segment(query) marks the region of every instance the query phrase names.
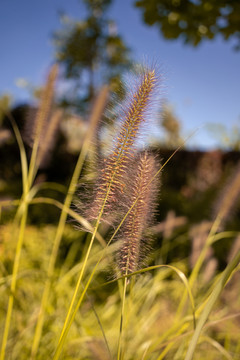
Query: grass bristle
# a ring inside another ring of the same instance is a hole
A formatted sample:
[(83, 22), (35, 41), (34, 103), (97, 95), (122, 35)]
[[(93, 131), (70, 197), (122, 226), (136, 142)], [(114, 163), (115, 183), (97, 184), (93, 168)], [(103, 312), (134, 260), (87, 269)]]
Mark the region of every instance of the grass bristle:
[[(129, 179), (132, 179), (126, 185), (127, 189), (126, 190), (125, 201), (130, 209), (133, 206), (122, 227), (121, 236), (119, 240), (121, 243), (117, 258), (118, 266), (122, 274), (127, 274), (136, 271), (141, 264), (145, 253), (143, 235), (153, 219), (155, 201), (157, 193), (157, 178), (153, 178), (156, 172), (156, 161), (153, 155), (151, 155), (146, 151), (136, 159), (137, 165), (137, 169), (136, 173), (130, 174)], [(135, 170), (133, 166), (132, 172)]]
[(103, 166), (100, 172), (93, 200), (89, 208), (86, 212), (86, 216), (91, 220), (96, 219), (101, 209), (104, 207), (103, 215), (108, 214), (114, 208), (114, 204), (118, 202), (119, 197), (123, 191), (124, 183), (124, 179), (128, 165), (134, 155), (135, 150), (134, 145), (140, 129), (141, 124), (145, 122), (147, 118), (146, 114), (154, 92), (157, 78), (155, 70), (147, 70), (142, 76), (140, 84), (130, 99), (129, 106), (123, 113), (122, 124), (118, 136), (115, 138), (113, 150), (109, 156), (103, 162)]
[(38, 137), (41, 133), (43, 129), (44, 129), (53, 105), (54, 93), (54, 87), (58, 73), (58, 67), (55, 63), (55, 65), (53, 65), (49, 73), (45, 88), (43, 89), (41, 98), (41, 102), (34, 122), (34, 126), (32, 134), (32, 140), (34, 141), (36, 137)]

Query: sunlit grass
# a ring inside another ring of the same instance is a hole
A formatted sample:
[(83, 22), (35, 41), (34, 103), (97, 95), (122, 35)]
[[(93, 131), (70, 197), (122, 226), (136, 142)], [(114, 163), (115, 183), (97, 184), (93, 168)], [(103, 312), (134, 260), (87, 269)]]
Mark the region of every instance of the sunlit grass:
[[(128, 183), (124, 181), (124, 176), (133, 176), (124, 169), (130, 164), (128, 156), (136, 151), (132, 146), (149, 102), (150, 94), (156, 81), (155, 74), (152, 70), (142, 77), (142, 82), (133, 97), (114, 150), (102, 172), (103, 176), (92, 201), (93, 208), (80, 214), (72, 205), (79, 178), (99, 118), (103, 110), (107, 94), (107, 88), (103, 89), (96, 102), (91, 115), (89, 132), (86, 137), (68, 188), (55, 184), (34, 185), (34, 181), (38, 168), (38, 149), (41, 136), (37, 133), (33, 145), (32, 156), (28, 167), (25, 149), (19, 132), (13, 120), (14, 128), (19, 147), (22, 170), (23, 193), (21, 199), (3, 201), (0, 206), (14, 206), (16, 210), (15, 219), (0, 226), (0, 303), (1, 359), (79, 359), (116, 359), (120, 360), (149, 359), (201, 359), (205, 358), (212, 359), (238, 359), (240, 348), (239, 332), (240, 314), (239, 308), (240, 294), (239, 268), (240, 252), (236, 253), (223, 271), (217, 271), (206, 283), (204, 275), (204, 264), (209, 249), (214, 243), (238, 236), (237, 232), (219, 232), (224, 210), (220, 209), (192, 270), (188, 267), (190, 254), (183, 259), (176, 255), (174, 261), (165, 265), (161, 260), (167, 257), (165, 252), (191, 240), (188, 231), (180, 236), (164, 239), (162, 246), (152, 250), (151, 266), (143, 265), (139, 268), (135, 257), (133, 266), (129, 267), (133, 250), (139, 245), (138, 252), (141, 252), (141, 223), (145, 223), (147, 211), (141, 206), (152, 197), (143, 197), (172, 157), (149, 174), (139, 187), (144, 194), (137, 190), (132, 197), (130, 186), (128, 207), (119, 213), (107, 238), (101, 236), (101, 220), (109, 215), (108, 211), (118, 203)], [(35, 226), (28, 224), (28, 215), (33, 204), (53, 207), (59, 215), (59, 224)], [(124, 266), (122, 271), (116, 271), (116, 253), (121, 245), (118, 236), (126, 224), (128, 241), (132, 235), (134, 242), (132, 248), (124, 239), (124, 251), (117, 256), (124, 256)], [(66, 194), (62, 203), (53, 197), (38, 196), (39, 189), (51, 189)], [(39, 111), (40, 123), (48, 112), (50, 99), (45, 99)], [(76, 230), (68, 220), (68, 216), (79, 223), (82, 230)], [(153, 204), (148, 203), (150, 210)]]
[[(181, 318), (177, 316), (177, 310), (184, 291), (184, 286), (178, 276), (174, 275), (170, 268), (160, 268), (134, 277), (134, 282), (127, 291), (122, 342), (124, 346), (124, 359), (141, 359), (145, 353), (145, 359), (160, 359), (160, 354), (164, 352), (167, 359), (173, 358), (176, 353), (181, 354), (180, 358), (184, 358), (188, 343), (194, 332), (191, 306), (189, 301)], [(31, 350), (31, 345), (33, 333), (41, 300), (42, 290), (44, 286), (53, 237), (56, 230), (54, 226), (45, 226), (40, 229), (33, 226), (26, 226), (25, 245), (22, 254), (18, 277), (18, 285), (6, 359), (10, 356), (14, 359), (27, 359)], [(92, 285), (84, 302), (73, 323), (63, 351), (63, 359), (74, 359), (97, 358), (99, 352), (103, 354), (101, 358), (110, 358), (109, 352), (103, 336), (102, 328), (106, 337), (112, 358), (116, 358), (121, 304), (121, 294), (116, 282), (100, 287), (99, 282), (107, 282), (109, 275), (106, 270), (107, 260), (106, 258), (96, 277), (97, 281), (93, 281)], [(200, 360), (207, 350), (211, 359), (215, 359), (221, 356), (234, 359), (239, 345), (239, 288), (238, 273), (234, 274), (228, 287), (218, 299), (210, 317), (204, 327), (193, 357)], [(69, 270), (59, 278), (62, 263), (58, 263), (52, 285), (52, 290), (48, 300), (45, 322), (39, 348), (38, 358), (51, 358), (56, 346), (56, 339), (58, 338), (78, 275), (78, 268), (74, 271)], [(4, 309), (9, 293), (11, 278), (9, 274), (14, 256), (16, 242), (11, 239), (12, 225), (1, 226), (1, 270), (2, 276), (0, 280), (1, 302), (0, 308)], [(216, 291), (215, 278), (208, 287), (202, 283), (200, 273), (198, 283), (198, 289), (194, 294), (196, 309), (197, 323), (206, 308), (205, 300)], [(83, 244), (84, 237), (76, 236), (76, 231), (68, 224), (63, 235), (64, 239), (70, 243), (70, 248), (78, 243)], [(102, 249), (100, 243), (95, 243), (86, 276), (90, 273)], [(186, 273), (187, 265), (184, 261), (175, 264), (176, 268)], [(219, 349), (214, 342), (218, 342), (220, 347), (224, 349), (223, 356), (219, 354)], [(1, 310), (1, 320), (5, 315), (5, 311)], [(217, 282), (221, 277), (215, 277)]]

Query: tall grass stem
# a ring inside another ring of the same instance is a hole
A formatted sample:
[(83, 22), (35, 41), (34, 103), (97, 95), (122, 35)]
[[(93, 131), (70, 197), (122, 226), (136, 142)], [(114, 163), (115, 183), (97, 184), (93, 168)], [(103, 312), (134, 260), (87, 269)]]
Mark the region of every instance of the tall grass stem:
[(62, 237), (68, 213), (72, 200), (74, 194), (77, 186), (79, 177), (89, 148), (90, 143), (95, 132), (100, 118), (104, 109), (106, 102), (108, 94), (108, 87), (106, 86), (102, 88), (102, 89), (96, 101), (90, 120), (90, 128), (84, 142), (75, 167), (74, 171), (65, 200), (63, 208), (60, 217), (57, 229), (55, 238), (53, 244), (52, 252), (50, 257), (48, 269), (48, 275), (46, 283), (43, 292), (38, 319), (34, 336), (32, 348), (31, 353), (31, 359), (34, 359), (38, 350), (39, 345), (42, 332), (45, 311), (49, 294), (51, 287), (51, 283), (58, 251), (59, 247)]
[(122, 339), (123, 329), (124, 313), (125, 305), (126, 295), (126, 291), (128, 279), (126, 276), (124, 279), (123, 293), (122, 298), (121, 314), (120, 321), (119, 334), (118, 345), (117, 360), (121, 360), (122, 348)]
[[(67, 316), (64, 324), (53, 360), (58, 360), (60, 355), (67, 335), (70, 329), (72, 322), (73, 322), (78, 310), (81, 305), (83, 299), (96, 271), (99, 264), (104, 256), (105, 252), (103, 252), (91, 273), (89, 278), (79, 299), (77, 303), (71, 316), (70, 316), (80, 285), (84, 269), (82, 268), (76, 287), (72, 300)], [(111, 243), (113, 239), (116, 235), (127, 217), (137, 202), (139, 198), (138, 196), (123, 218), (121, 222), (120, 222), (106, 246), (105, 251), (107, 248)], [(149, 185), (155, 179), (170, 160), (183, 145), (185, 141), (181, 146), (176, 149), (160, 168), (149, 182)], [(89, 246), (92, 246), (93, 241), (97, 231), (96, 226), (98, 227), (103, 211), (103, 207), (99, 215), (99, 222), (95, 225), (95, 229)], [(85, 257), (85, 264), (87, 261)], [(88, 252), (86, 256), (89, 256)]]
[(211, 294), (210, 295), (206, 305), (205, 306), (198, 320), (198, 322), (191, 341), (189, 345), (185, 360), (192, 360), (195, 349), (199, 338), (203, 327), (206, 322), (209, 315), (216, 301), (217, 300), (226, 284), (232, 273), (240, 261), (240, 250), (237, 255), (235, 257), (228, 265), (218, 280)]

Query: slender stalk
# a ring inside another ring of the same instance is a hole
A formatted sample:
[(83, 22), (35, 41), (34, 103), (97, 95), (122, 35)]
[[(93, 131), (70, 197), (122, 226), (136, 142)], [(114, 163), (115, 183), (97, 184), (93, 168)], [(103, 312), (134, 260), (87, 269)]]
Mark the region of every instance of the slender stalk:
[(52, 278), (54, 270), (58, 251), (62, 236), (64, 230), (69, 208), (71, 204), (73, 195), (75, 191), (77, 183), (82, 167), (85, 157), (85, 153), (81, 152), (76, 165), (74, 172), (64, 204), (60, 217), (58, 226), (56, 234), (54, 241), (52, 252), (50, 257), (47, 276), (47, 280), (44, 288), (38, 319), (33, 341), (31, 353), (31, 359), (34, 359), (38, 349), (42, 332), (43, 325), (46, 306), (49, 296), (51, 285)]
[(122, 300), (121, 314), (120, 323), (119, 334), (118, 345), (117, 360), (119, 360), (121, 359), (122, 351), (122, 339), (123, 327), (124, 313), (125, 305), (126, 295), (126, 291), (128, 280), (128, 279), (126, 276), (124, 279), (123, 293)]
[(98, 228), (106, 207), (111, 205), (111, 203), (116, 201), (116, 193), (122, 185), (122, 181), (125, 171), (126, 165), (129, 159), (133, 144), (139, 131), (139, 128), (144, 119), (143, 115), (145, 114), (148, 105), (155, 85), (156, 79), (155, 71), (153, 70), (145, 73), (139, 86), (132, 98), (130, 105), (125, 114), (120, 133), (117, 139), (116, 145), (107, 162), (105, 167), (102, 172), (102, 181), (98, 187), (95, 198), (93, 201), (91, 218), (96, 219), (95, 229), (93, 233), (75, 289), (62, 330), (57, 348), (54, 356), (54, 360), (59, 358), (64, 342), (71, 325), (74, 319), (76, 307), (71, 318), (72, 311), (87, 264), (90, 253)]
[(22, 180), (23, 192), (25, 188), (26, 190), (27, 180), (28, 170), (27, 157), (23, 142), (20, 131), (19, 130), (15, 121), (15, 120), (11, 114), (12, 113), (7, 112), (6, 115), (9, 119), (13, 128), (18, 145), (20, 152), (21, 165), (22, 175)]
[(16, 251), (13, 270), (10, 290), (11, 292), (9, 296), (8, 305), (3, 336), (1, 348), (0, 360), (4, 360), (8, 336), (9, 332), (12, 313), (15, 294), (16, 289), (17, 277), (20, 261), (21, 251), (24, 238), (24, 233), (26, 225), (28, 212), (28, 206), (25, 202), (24, 204), (23, 215), (21, 219), (20, 225), (19, 236)]
[(216, 301), (220, 295), (227, 282), (231, 275), (233, 271), (239, 263), (240, 259), (240, 250), (232, 261), (231, 261), (223, 272), (215, 286), (205, 306), (201, 315), (200, 315), (196, 329), (194, 332), (192, 339), (189, 345), (185, 360), (191, 360), (193, 357), (194, 352), (203, 327), (206, 322), (209, 315)]
[[(64, 343), (73, 321), (83, 300), (88, 288), (101, 261), (105, 253), (104, 250), (91, 273), (87, 282), (73, 311), (71, 316), (71, 312), (81, 283), (82, 277), (84, 273), (90, 251), (86, 255), (84, 263), (85, 263), (82, 268), (73, 297), (62, 331), (56, 351), (54, 355), (53, 360), (59, 359)], [(99, 225), (108, 196), (108, 194), (111, 189), (112, 182), (114, 178), (115, 173), (118, 169), (118, 162), (117, 162), (112, 175), (110, 183), (108, 184), (108, 188), (106, 196), (96, 223), (93, 235), (90, 242), (89, 247), (91, 248)], [(115, 231), (108, 243), (105, 249), (106, 250), (111, 243), (113, 239), (116, 235), (129, 214), (139, 199), (139, 195), (130, 208), (127, 212), (118, 226)], [(178, 147), (160, 168), (148, 183), (150, 185), (170, 160), (176, 153), (185, 143), (188, 140), (186, 139), (181, 146)], [(126, 144), (126, 139), (122, 145), (125, 146)], [(121, 160), (121, 151), (120, 154), (120, 158), (119, 163)], [(127, 132), (127, 136), (129, 136), (129, 132)]]
[[(71, 316), (70, 318), (70, 311), (67, 316), (69, 320), (68, 323), (65, 319), (64, 329), (62, 331), (58, 346), (54, 355), (53, 360), (57, 360), (59, 358), (64, 342), (69, 331), (72, 323), (83, 300), (89, 286), (92, 280), (97, 269), (99, 264), (104, 256), (105, 252), (120, 228), (131, 210), (130, 208), (129, 210), (124, 217), (115, 231), (102, 254), (99, 258), (93, 270), (90, 275), (88, 280), (83, 290)], [(93, 235), (90, 243), (94, 241)], [(81, 281), (78, 281), (79, 284), (78, 289)], [(133, 203), (132, 207), (132, 209), (134, 205)], [(80, 273), (80, 277), (82, 276)], [(74, 301), (72, 301), (73, 305)]]
[[(59, 357), (66, 337), (78, 309), (78, 303), (77, 306), (76, 306), (71, 318), (70, 317), (72, 312), (73, 306), (77, 296), (85, 270), (90, 253), (96, 234), (102, 217), (106, 202), (107, 202), (109, 194), (110, 193), (114, 177), (116, 170), (113, 173), (112, 178), (110, 181), (104, 201), (95, 225), (93, 233), (90, 242), (85, 258), (83, 264), (75, 289), (68, 311), (63, 327), (60, 337), (59, 341), (53, 360), (57, 360)], [(81, 305), (81, 302), (87, 290), (87, 288), (85, 287), (81, 296), (79, 300)]]
[[(108, 94), (108, 89), (105, 85), (100, 93), (97, 99), (90, 121), (90, 129), (86, 137), (76, 165), (74, 171), (69, 187), (68, 191), (60, 217), (56, 234), (54, 241), (52, 252), (50, 257), (46, 283), (44, 289), (37, 323), (34, 336), (33, 343), (31, 351), (31, 359), (34, 359), (37, 353), (40, 341), (44, 319), (45, 311), (51, 287), (52, 276), (53, 276), (56, 260), (59, 247), (62, 237), (68, 213), (72, 200), (74, 193), (75, 193), (81, 171), (87, 154), (92, 137), (104, 108)], [(80, 282), (78, 286), (79, 288)]]
[[(220, 213), (213, 224), (207, 239), (194, 267), (192, 272), (189, 278), (189, 285), (192, 289), (196, 280), (200, 270), (203, 264), (206, 254), (214, 236), (216, 234), (217, 228), (218, 230), (222, 218)], [(182, 311), (187, 298), (187, 292), (185, 291), (182, 298), (178, 308), (177, 315), (181, 314)]]
[(51, 110), (53, 104), (54, 92), (54, 87), (57, 76), (58, 70), (58, 65), (56, 64), (51, 67), (45, 88), (42, 95), (41, 103), (38, 110), (36, 117), (34, 126), (35, 126), (34, 132), (33, 137), (34, 135), (34, 141), (32, 151), (29, 168), (28, 179), (28, 185), (29, 189), (30, 189), (36, 175), (39, 167), (38, 156), (39, 148), (43, 130), (46, 125), (46, 122)]
[[(55, 353), (53, 359), (54, 360), (58, 359), (60, 355), (65, 339), (72, 323), (74, 319), (76, 313), (74, 311), (74, 318), (73, 316), (70, 318), (72, 311), (81, 283), (86, 267), (87, 263), (91, 250), (101, 219), (108, 196), (111, 188), (112, 182), (110, 182), (108, 190), (101, 210), (96, 223), (95, 226), (90, 242), (80, 273), (78, 279), (72, 299), (68, 311), (63, 327), (60, 337), (58, 345)], [(82, 294), (86, 294), (84, 290)]]
[(9, 297), (8, 305), (1, 350), (0, 360), (4, 360), (9, 331), (13, 307), (18, 272), (22, 247), (24, 238), (24, 234), (27, 222), (29, 199), (29, 195), (38, 167), (36, 162), (42, 126), (48, 115), (51, 107), (53, 96), (53, 88), (57, 73), (57, 66), (55, 65), (51, 69), (43, 96), (42, 102), (39, 108), (36, 121), (36, 132), (33, 145), (33, 150), (31, 156), (29, 168), (27, 166), (25, 149), (18, 129), (14, 121), (10, 118), (15, 132), (20, 152), (23, 181), (23, 192), (19, 207), (15, 216), (15, 220), (20, 218), (20, 227), (16, 250), (13, 268), (11, 287), (11, 293)]
[[(105, 252), (103, 252), (96, 264), (90, 275), (88, 280), (83, 290), (71, 316), (70, 315), (70, 311), (68, 311), (67, 317), (69, 320), (67, 324), (66, 318), (64, 325), (58, 345), (56, 351), (54, 355), (53, 360), (58, 360), (60, 355), (64, 344), (64, 342), (69, 331), (72, 323), (83, 300), (89, 286), (101, 261), (104, 256)], [(138, 196), (132, 205), (123, 218), (110, 239), (105, 249), (106, 250), (111, 243), (129, 214), (132, 210), (137, 202), (139, 198)], [(159, 174), (174, 155), (183, 145), (179, 146), (172, 154), (159, 169), (153, 177), (148, 184), (150, 185)], [(78, 288), (76, 292), (75, 290), (74, 296), (74, 300), (76, 299), (76, 296), (80, 286), (81, 280), (78, 283)], [(90, 244), (90, 246), (94, 239), (93, 235)], [(82, 278), (82, 270), (79, 277)], [(72, 306), (74, 302), (72, 300)]]
[(189, 279), (189, 283), (191, 287), (193, 286), (197, 278), (199, 272), (204, 260), (208, 249), (212, 242), (213, 236), (216, 234), (217, 230), (218, 229), (222, 218), (220, 213), (219, 215), (214, 222), (211, 229), (206, 241), (206, 242), (198, 259), (191, 274)]

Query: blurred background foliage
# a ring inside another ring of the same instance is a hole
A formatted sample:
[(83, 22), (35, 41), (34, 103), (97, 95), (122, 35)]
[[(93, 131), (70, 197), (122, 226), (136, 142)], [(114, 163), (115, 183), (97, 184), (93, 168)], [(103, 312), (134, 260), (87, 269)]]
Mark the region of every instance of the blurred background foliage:
[(56, 50), (56, 59), (62, 65), (63, 71), (63, 76), (67, 79), (71, 80), (74, 85), (70, 94), (61, 101), (62, 106), (72, 106), (84, 114), (95, 97), (97, 88), (104, 83), (109, 84), (112, 91), (116, 91), (120, 95), (125, 90), (122, 88), (121, 77), (123, 71), (131, 67), (130, 51), (117, 31), (116, 25), (113, 20), (108, 17), (108, 9), (112, 0), (103, 0), (99, 1), (93, 0), (84, 1), (87, 11), (86, 18), (81, 21), (74, 21), (64, 14), (61, 17), (63, 28), (54, 34), (54, 42)]
[(206, 39), (213, 39), (219, 34), (226, 40), (234, 39), (235, 43), (235, 49), (240, 51), (240, 4), (238, 0), (137, 0), (136, 5), (142, 11), (144, 22), (150, 26), (154, 25), (158, 27), (162, 35), (167, 39), (174, 39), (179, 38), (185, 43), (196, 46)]

